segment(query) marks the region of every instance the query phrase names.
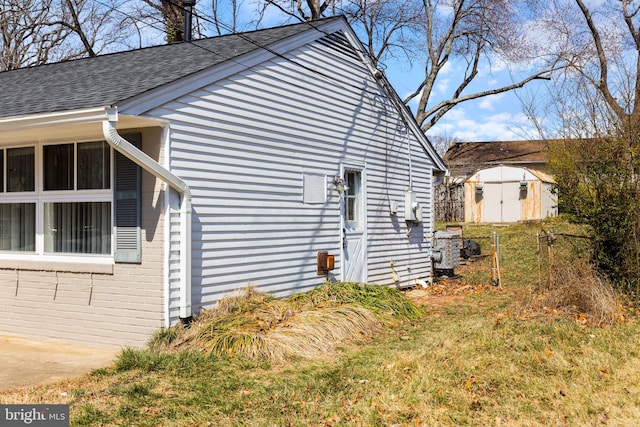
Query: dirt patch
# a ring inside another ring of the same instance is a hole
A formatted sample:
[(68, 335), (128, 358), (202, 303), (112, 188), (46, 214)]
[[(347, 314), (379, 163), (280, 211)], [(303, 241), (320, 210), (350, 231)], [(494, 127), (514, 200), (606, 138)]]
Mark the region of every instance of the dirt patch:
[(108, 349), (32, 340), (18, 337), (6, 336), (0, 336), (0, 392), (17, 388), (58, 382), (66, 379), (80, 376), (94, 369), (109, 365), (114, 359), (120, 349)]
[(439, 280), (425, 288), (417, 288), (411, 289), (406, 292), (407, 297), (416, 305), (424, 305), (430, 310), (440, 311), (448, 305), (463, 302), (467, 295), (496, 291), (495, 287), (487, 285), (473, 284), (461, 278), (448, 278)]

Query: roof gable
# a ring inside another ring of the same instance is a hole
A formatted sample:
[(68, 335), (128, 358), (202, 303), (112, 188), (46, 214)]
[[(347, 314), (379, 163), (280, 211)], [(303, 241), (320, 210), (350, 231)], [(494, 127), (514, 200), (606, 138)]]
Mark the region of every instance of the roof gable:
[[(239, 34), (234, 34), (188, 42), (151, 47), (135, 50), (9, 71), (0, 73), (0, 117), (7, 117), (110, 105), (114, 105), (198, 72), (307, 31), (318, 31), (308, 23), (301, 23)], [(325, 20), (338, 20), (344, 18), (328, 18)]]

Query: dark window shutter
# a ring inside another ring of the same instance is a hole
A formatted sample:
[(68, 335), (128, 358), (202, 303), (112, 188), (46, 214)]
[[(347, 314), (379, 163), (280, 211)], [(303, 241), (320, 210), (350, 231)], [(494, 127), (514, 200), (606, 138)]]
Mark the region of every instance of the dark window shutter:
[[(115, 220), (115, 262), (126, 263), (140, 263), (142, 254), (141, 229), (141, 168), (116, 150), (115, 155), (115, 181), (114, 198)], [(137, 148), (141, 148), (141, 134), (136, 134), (122, 135), (128, 141)]]

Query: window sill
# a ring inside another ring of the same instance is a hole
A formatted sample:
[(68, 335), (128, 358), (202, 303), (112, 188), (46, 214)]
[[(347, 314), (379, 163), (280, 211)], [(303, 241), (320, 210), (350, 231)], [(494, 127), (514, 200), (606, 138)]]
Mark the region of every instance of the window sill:
[(112, 259), (105, 260), (103, 259), (88, 259), (82, 262), (74, 261), (69, 261), (58, 259), (46, 259), (38, 260), (13, 257), (10, 258), (1, 256), (0, 259), (0, 269), (38, 271), (49, 271), (79, 273), (88, 273), (112, 275), (114, 272), (114, 263)]

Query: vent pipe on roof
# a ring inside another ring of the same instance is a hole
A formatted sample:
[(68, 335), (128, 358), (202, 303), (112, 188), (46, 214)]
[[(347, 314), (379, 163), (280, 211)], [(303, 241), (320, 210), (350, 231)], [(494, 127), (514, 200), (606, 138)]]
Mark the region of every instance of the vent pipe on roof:
[(184, 0), (182, 1), (184, 16), (184, 41), (188, 42), (192, 42), (192, 15), (193, 7), (195, 6), (196, 0)]

